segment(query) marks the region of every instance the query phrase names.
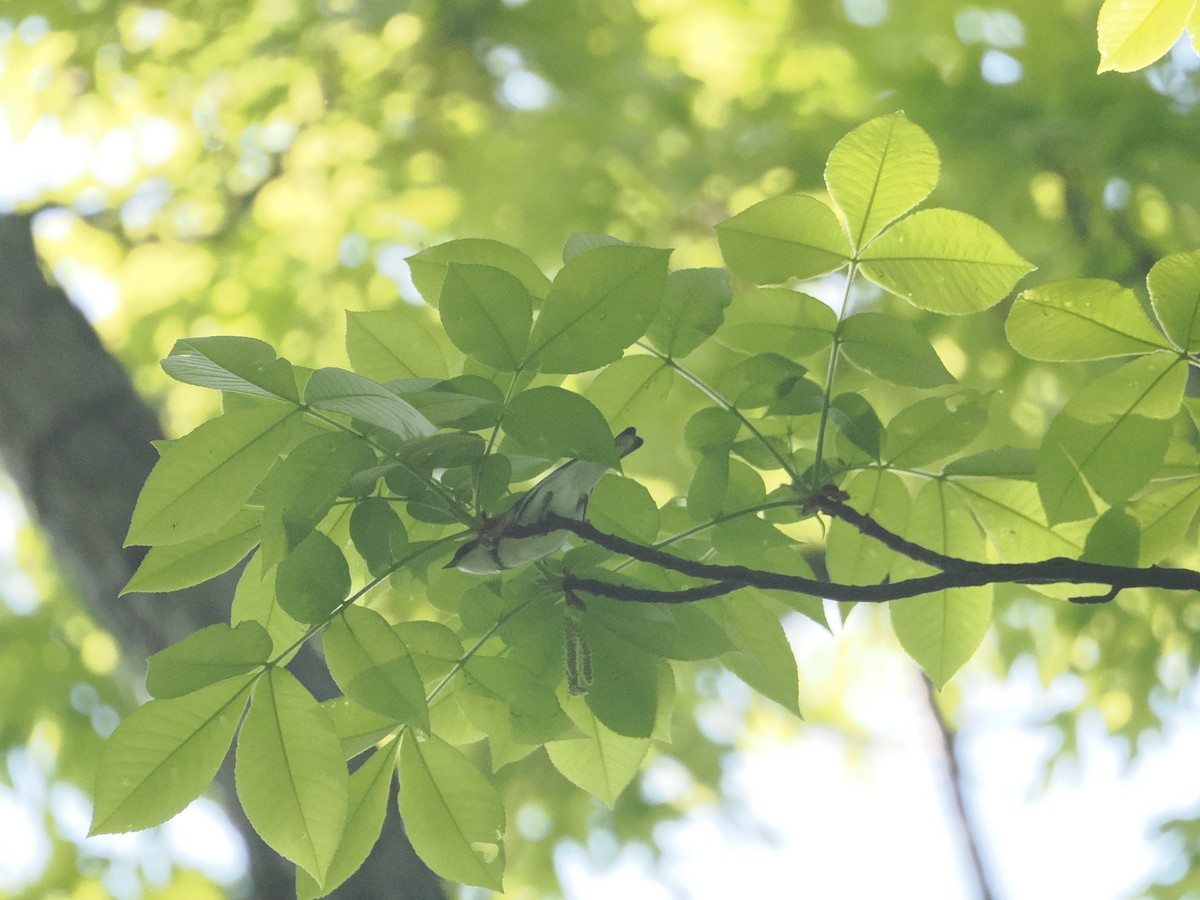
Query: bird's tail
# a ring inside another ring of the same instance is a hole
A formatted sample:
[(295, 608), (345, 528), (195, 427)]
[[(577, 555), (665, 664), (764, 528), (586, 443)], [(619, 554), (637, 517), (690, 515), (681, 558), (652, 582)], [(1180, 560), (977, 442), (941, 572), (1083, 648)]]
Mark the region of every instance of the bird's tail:
[(631, 453), (640, 447), (644, 442), (642, 438), (638, 436), (635, 428), (631, 426), (624, 430), (616, 436), (615, 441), (620, 457), (624, 457)]

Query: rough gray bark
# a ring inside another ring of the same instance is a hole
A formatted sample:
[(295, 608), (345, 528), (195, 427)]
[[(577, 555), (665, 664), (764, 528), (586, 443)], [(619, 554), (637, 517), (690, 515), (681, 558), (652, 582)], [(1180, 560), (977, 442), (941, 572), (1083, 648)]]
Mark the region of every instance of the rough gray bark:
[[(60, 289), (45, 282), (37, 257), (27, 215), (0, 215), (0, 457), (68, 578), (98, 622), (119, 640), (129, 669), (138, 677), (147, 656), (205, 625), (227, 620), (234, 580), (229, 576), (172, 595), (117, 595), (139, 562), (141, 552), (121, 547), (138, 492), (157, 456), (149, 442), (162, 436), (157, 417), (136, 394), (123, 367), (104, 348), (93, 329)], [(443, 886), (412, 853), (393, 806), (381, 839), (365, 866), (337, 895), (356, 898), (444, 898)], [(216, 790), (250, 850), (253, 895), (273, 900), (294, 894), (294, 868), (265, 846), (247, 823), (234, 796), (232, 765), (224, 766)], [(313, 652), (299, 656), (292, 670), (311, 690), (328, 695), (328, 676)]]

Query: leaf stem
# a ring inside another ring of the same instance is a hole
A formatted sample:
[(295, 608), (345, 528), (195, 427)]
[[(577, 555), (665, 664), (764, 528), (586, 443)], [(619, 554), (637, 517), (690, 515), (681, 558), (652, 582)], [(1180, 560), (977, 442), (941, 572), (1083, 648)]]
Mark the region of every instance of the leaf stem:
[(813, 485), (820, 485), (824, 479), (824, 452), (828, 421), (838, 361), (840, 357), (841, 334), (840, 329), (849, 303), (852, 286), (857, 273), (858, 261), (852, 258), (847, 273), (841, 306), (838, 312), (838, 327), (834, 330), (821, 407), (813, 468)]

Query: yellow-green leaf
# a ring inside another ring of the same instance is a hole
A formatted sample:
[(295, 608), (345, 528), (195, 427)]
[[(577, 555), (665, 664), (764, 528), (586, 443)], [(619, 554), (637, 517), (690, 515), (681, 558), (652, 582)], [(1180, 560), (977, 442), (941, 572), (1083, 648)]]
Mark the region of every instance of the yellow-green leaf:
[(850, 255), (850, 246), (833, 210), (816, 198), (802, 194), (791, 194), (762, 201), (715, 226), (719, 243), (726, 263), (735, 274), (757, 284), (779, 284), (794, 278), (807, 279), (836, 270), (846, 263)]
[(1098, 17), (1097, 32), (1100, 61), (1097, 72), (1115, 71), (1130, 72), (1146, 67), (1164, 55), (1179, 38), (1193, 11), (1195, 0), (1105, 0)]

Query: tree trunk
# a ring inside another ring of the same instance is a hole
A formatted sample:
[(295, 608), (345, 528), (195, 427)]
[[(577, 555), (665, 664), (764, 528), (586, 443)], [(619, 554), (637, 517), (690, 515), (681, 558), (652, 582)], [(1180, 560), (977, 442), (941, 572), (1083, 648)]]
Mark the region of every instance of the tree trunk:
[[(201, 627), (227, 620), (234, 579), (229, 575), (175, 594), (117, 595), (138, 565), (142, 551), (121, 546), (138, 493), (157, 456), (149, 441), (163, 436), (155, 414), (138, 398), (122, 365), (105, 350), (95, 332), (60, 289), (47, 283), (38, 263), (27, 214), (0, 217), (0, 456), (67, 577), (97, 621), (120, 641), (128, 670), (140, 679), (146, 657)], [(337, 894), (357, 898), (444, 898), (443, 886), (413, 855), (393, 806), (381, 838), (365, 867)], [(235, 798), (231, 763), (218, 776), (217, 789), (225, 808), (245, 839), (250, 855), (254, 895), (272, 900), (294, 894), (294, 868), (264, 845), (246, 820)], [(291, 668), (318, 696), (330, 694), (328, 675), (314, 652), (301, 654)]]

